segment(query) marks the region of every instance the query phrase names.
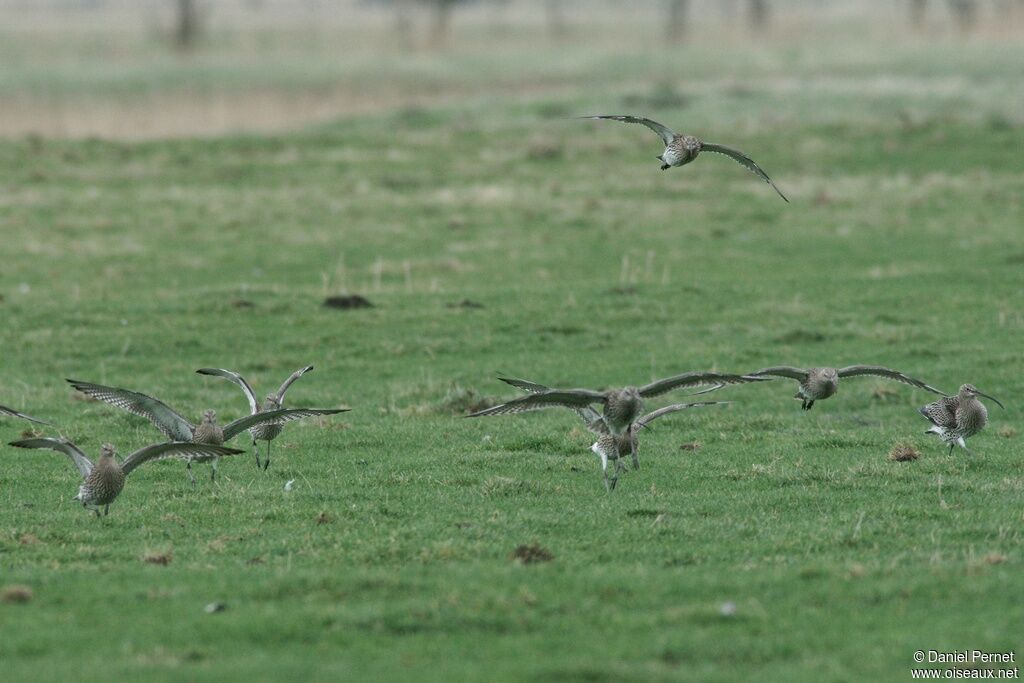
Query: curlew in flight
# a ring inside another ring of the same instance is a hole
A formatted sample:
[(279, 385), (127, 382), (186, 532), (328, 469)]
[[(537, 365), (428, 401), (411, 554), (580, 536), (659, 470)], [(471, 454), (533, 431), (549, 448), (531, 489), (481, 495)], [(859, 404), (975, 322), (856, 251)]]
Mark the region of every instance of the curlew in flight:
[(783, 366), (766, 368), (749, 373), (748, 376), (755, 377), (775, 376), (798, 380), (799, 386), (794, 398), (802, 400), (802, 409), (810, 411), (815, 401), (827, 399), (837, 392), (840, 378), (870, 375), (883, 377), (907, 384), (941, 395), (945, 393), (923, 382), (895, 370), (879, 366), (854, 365), (839, 369), (825, 367), (804, 369), (790, 366)]
[(661, 170), (683, 166), (695, 160), (701, 152), (711, 152), (728, 156), (768, 183), (785, 202), (790, 202), (763, 170), (748, 156), (740, 151), (723, 145), (705, 142), (693, 136), (678, 134), (665, 126), (648, 118), (625, 115), (598, 115), (578, 117), (582, 119), (599, 119), (641, 124), (652, 130), (660, 136), (665, 145), (663, 153), (656, 158), (662, 162)]

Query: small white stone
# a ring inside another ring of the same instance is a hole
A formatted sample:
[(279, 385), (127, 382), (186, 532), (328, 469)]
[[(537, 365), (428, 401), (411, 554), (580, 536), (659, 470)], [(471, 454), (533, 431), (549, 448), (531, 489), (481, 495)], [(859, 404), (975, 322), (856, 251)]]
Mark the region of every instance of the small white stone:
[(284, 486), (284, 491), (288, 492), (292, 490), (295, 480), (293, 479), (287, 481)]
[(735, 615), (737, 611), (737, 606), (735, 602), (731, 601), (726, 601), (720, 605), (720, 612), (722, 616), (730, 617)]

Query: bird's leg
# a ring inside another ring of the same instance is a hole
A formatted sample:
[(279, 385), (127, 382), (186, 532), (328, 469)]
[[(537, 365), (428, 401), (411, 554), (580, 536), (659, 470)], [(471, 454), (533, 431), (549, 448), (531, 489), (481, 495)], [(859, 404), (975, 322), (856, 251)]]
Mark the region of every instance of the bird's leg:
[(104, 516), (110, 515), (109, 514), (109, 504), (106, 504), (104, 507)]
[(606, 488), (606, 491), (611, 492), (614, 486), (610, 484), (607, 472), (607, 468), (608, 460), (606, 455), (601, 452), (597, 452), (601, 460), (602, 473), (604, 484)]
[(955, 446), (955, 442), (950, 442), (949, 447), (948, 455), (951, 456), (953, 452)]
[(271, 445), (272, 443), (269, 439), (267, 442), (267, 451), (263, 466), (263, 470), (265, 471), (269, 468), (271, 453)]
[(634, 446), (631, 447), (631, 451), (632, 465), (634, 470), (638, 470), (640, 467), (638, 456), (638, 449)]
[(253, 445), (256, 463), (258, 470), (261, 466), (261, 464), (259, 452), (257, 440), (254, 438), (252, 441), (252, 445)]
[(213, 458), (211, 465), (212, 465), (211, 470), (211, 482), (216, 484), (216, 478), (218, 463), (218, 458)]
[(191, 465), (191, 460), (188, 460), (186, 466), (187, 474), (191, 482), (192, 488), (195, 489), (196, 487), (196, 480), (192, 472)]

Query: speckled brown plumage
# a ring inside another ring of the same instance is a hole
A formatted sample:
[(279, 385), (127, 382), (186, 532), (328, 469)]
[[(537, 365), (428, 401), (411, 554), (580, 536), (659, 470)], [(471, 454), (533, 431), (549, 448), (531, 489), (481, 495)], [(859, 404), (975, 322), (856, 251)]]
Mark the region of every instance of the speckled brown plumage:
[(798, 391), (793, 397), (802, 401), (802, 408), (810, 411), (815, 401), (827, 399), (837, 393), (840, 378), (870, 375), (882, 377), (907, 384), (942, 396), (943, 392), (921, 381), (896, 370), (880, 366), (854, 365), (838, 369), (829, 367), (801, 368), (790, 366), (783, 366), (764, 368), (748, 374), (753, 377), (767, 377), (771, 376), (795, 379), (798, 383)]
[(981, 432), (988, 423), (988, 412), (986, 406), (977, 398), (981, 396), (990, 399), (1002, 408), (1003, 404), (993, 397), (980, 391), (971, 384), (963, 384), (956, 395), (944, 397), (919, 409), (920, 413), (932, 423), (932, 427), (927, 430), (926, 434), (936, 434), (948, 444), (950, 455), (957, 444), (969, 453), (964, 440)]

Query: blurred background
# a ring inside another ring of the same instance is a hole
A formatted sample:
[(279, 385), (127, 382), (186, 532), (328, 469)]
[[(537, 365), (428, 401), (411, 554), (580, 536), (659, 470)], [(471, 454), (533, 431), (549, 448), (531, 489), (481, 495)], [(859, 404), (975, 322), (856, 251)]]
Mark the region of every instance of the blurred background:
[[(776, 101), (772, 116), (792, 115), (801, 101), (827, 104), (800, 109), (800, 116), (820, 123), (858, 114), (892, 114), (913, 120), (916, 105), (953, 114), (1016, 119), (1024, 109), (1020, 89), (1006, 88), (1021, 62), (1006, 53), (1019, 51), (1024, 20), (1023, 0), (493, 0), (1, 0), (0, 13), (0, 134), (138, 139), (218, 134), (241, 131), (282, 131), (346, 116), (502, 99), (527, 102), (589, 99), (604, 107), (642, 111), (685, 108), (705, 94), (728, 94), (735, 102), (751, 91)], [(708, 118), (738, 117), (735, 105), (727, 111), (705, 111)]]

